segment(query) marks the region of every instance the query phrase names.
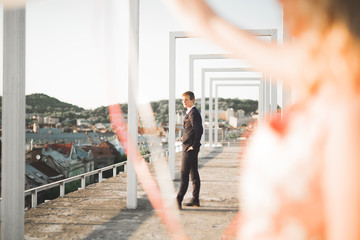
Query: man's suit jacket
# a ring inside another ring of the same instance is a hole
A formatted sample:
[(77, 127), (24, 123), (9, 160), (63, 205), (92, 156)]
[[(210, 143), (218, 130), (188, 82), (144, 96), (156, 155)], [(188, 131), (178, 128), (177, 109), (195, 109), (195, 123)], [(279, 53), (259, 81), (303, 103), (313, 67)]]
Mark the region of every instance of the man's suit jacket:
[(195, 149), (199, 149), (201, 145), (200, 141), (203, 133), (203, 129), (201, 116), (199, 112), (196, 108), (197, 107), (193, 107), (188, 114), (187, 113), (184, 119), (184, 133), (182, 139), (183, 147), (183, 151), (185, 151), (191, 146)]

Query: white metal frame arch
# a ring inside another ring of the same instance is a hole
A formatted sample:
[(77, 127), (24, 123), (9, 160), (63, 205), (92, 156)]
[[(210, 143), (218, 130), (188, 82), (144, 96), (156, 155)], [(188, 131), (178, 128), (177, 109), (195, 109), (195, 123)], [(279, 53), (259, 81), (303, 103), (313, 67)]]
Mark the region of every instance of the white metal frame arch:
[[(175, 180), (175, 113), (175, 74), (176, 70), (175, 66), (176, 54), (176, 39), (183, 38), (193, 38), (192, 34), (187, 34), (184, 32), (170, 32), (169, 35), (169, 129), (168, 136), (169, 158), (169, 166), (171, 175), (173, 180)], [(271, 37), (271, 42), (277, 42), (277, 29), (259, 29), (255, 30), (244, 30), (255, 36), (260, 36)]]
[[(240, 72), (238, 73), (245, 72), (254, 72), (259, 73), (256, 69), (252, 68), (204, 68), (202, 69), (201, 86), (201, 116), (204, 122), (205, 120), (205, 89), (206, 77), (206, 73), (215, 72)], [(263, 118), (267, 117), (266, 116), (266, 113), (270, 110), (269, 106), (270, 99), (270, 95), (269, 90), (270, 92), (269, 84), (265, 81), (261, 81), (261, 88), (263, 98), (261, 101), (261, 110)], [(205, 150), (203, 147), (201, 150), (201, 157), (205, 157)], [(205, 143), (205, 138), (204, 133), (200, 142), (204, 145)]]
[[(235, 58), (230, 55), (222, 54), (198, 54), (194, 55), (190, 55), (189, 58), (189, 88), (192, 92), (194, 88), (194, 64), (195, 60), (214, 60), (225, 59), (223, 60), (230, 59), (238, 59), (240, 58)], [(267, 80), (263, 83), (265, 84), (265, 88), (263, 89), (269, 89), (270, 84)], [(276, 101), (277, 103), (277, 93), (275, 94), (273, 94), (273, 101)], [(277, 92), (276, 88), (275, 91)]]
[[(195, 60), (215, 60), (240, 59), (238, 58), (232, 57), (232, 55), (222, 54), (197, 54), (193, 55), (189, 55), (189, 88), (192, 92), (194, 89), (194, 66)], [(212, 128), (210, 128), (209, 131), (209, 150), (211, 153), (212, 149)], [(267, 87), (263, 88), (266, 93), (265, 89), (269, 89), (269, 85), (270, 86), (268, 82), (263, 82), (266, 86)], [(205, 154), (204, 149), (202, 149), (201, 156), (202, 158)], [(261, 107), (266, 105), (267, 106), (269, 105), (267, 104), (263, 104), (261, 101)], [(267, 112), (267, 110), (258, 109), (262, 112)], [(204, 139), (202, 139), (202, 143), (204, 144)], [(262, 118), (262, 113), (261, 116)]]
[[(216, 81), (241, 81), (239, 82), (248, 81), (257, 81), (259, 85), (259, 92), (258, 109), (260, 109), (260, 105), (262, 104), (263, 95), (262, 97), (263, 91), (262, 93), (261, 86), (262, 78), (256, 78), (244, 77), (242, 78), (210, 78), (210, 88), (209, 93), (210, 91), (209, 98), (209, 149), (210, 153), (212, 150), (213, 136), (213, 126), (212, 128), (213, 122), (213, 93), (213, 83)], [(215, 124), (214, 128), (215, 132), (215, 148), (218, 144), (218, 109), (215, 109)], [(261, 114), (263, 113), (259, 113), (259, 117)]]
[[(195, 60), (224, 60), (231, 59), (235, 60), (240, 58), (236, 58), (231, 55), (223, 54), (196, 54), (194, 55), (190, 55), (189, 58), (189, 88), (192, 92), (194, 89), (194, 68)], [(209, 136), (211, 136), (211, 140), (209, 137), (209, 150), (211, 153), (212, 149), (212, 128), (210, 128), (209, 131)], [(205, 150), (203, 147), (201, 150), (201, 155), (199, 156), (204, 157), (205, 155)], [(202, 90), (204, 89), (205, 85), (205, 84), (202, 79)], [(201, 102), (202, 109), (206, 107), (203, 103), (203, 99)], [(202, 144), (205, 144), (204, 134), (202, 140)], [(264, 82), (264, 84), (269, 84), (268, 82)], [(202, 115), (203, 119), (204, 119), (205, 115)], [(204, 93), (202, 91), (202, 97)], [(264, 105), (265, 104), (261, 105), (264, 106)]]

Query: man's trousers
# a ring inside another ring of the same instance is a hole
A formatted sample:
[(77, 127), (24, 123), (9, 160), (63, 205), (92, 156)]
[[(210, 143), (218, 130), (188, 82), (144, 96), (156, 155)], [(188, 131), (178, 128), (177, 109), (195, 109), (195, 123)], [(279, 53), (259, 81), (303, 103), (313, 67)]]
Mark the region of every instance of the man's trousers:
[(198, 171), (198, 155), (199, 149), (189, 150), (188, 152), (184, 151), (182, 155), (181, 174), (180, 186), (177, 197), (181, 202), (187, 191), (189, 183), (189, 175), (190, 175), (193, 187), (193, 200), (195, 201), (199, 201), (200, 185), (200, 177)]

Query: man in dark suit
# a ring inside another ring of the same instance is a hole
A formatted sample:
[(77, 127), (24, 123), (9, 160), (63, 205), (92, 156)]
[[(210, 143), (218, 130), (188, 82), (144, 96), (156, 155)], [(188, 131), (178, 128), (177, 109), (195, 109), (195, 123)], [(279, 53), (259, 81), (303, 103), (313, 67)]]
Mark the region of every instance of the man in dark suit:
[(187, 110), (186, 115), (184, 119), (184, 133), (182, 139), (182, 149), (183, 147), (181, 170), (181, 178), (180, 187), (177, 196), (177, 201), (179, 209), (181, 209), (181, 204), (185, 194), (188, 188), (189, 180), (189, 174), (190, 174), (193, 187), (193, 196), (190, 202), (185, 204), (185, 206), (200, 207), (199, 195), (200, 189), (200, 177), (198, 171), (198, 153), (201, 145), (200, 141), (203, 133), (203, 129), (201, 116), (199, 112), (194, 105), (195, 97), (193, 92), (189, 91), (182, 94), (182, 101), (183, 105)]

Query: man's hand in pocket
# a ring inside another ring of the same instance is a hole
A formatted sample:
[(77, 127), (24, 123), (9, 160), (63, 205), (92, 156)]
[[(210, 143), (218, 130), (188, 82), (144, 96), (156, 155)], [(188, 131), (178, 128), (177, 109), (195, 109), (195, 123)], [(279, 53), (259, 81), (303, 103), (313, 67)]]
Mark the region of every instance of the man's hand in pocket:
[(187, 150), (188, 153), (189, 151), (194, 150), (194, 149), (191, 145)]

